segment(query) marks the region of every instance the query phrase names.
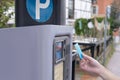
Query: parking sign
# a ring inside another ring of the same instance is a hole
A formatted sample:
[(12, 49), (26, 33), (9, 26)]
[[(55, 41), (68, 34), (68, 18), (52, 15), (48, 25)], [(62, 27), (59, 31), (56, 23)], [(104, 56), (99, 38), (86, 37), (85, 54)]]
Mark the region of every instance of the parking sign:
[(28, 12), (32, 19), (36, 20), (38, 22), (45, 22), (50, 19), (51, 15), (52, 17), (53, 9), (53, 0), (26, 0), (26, 7)]

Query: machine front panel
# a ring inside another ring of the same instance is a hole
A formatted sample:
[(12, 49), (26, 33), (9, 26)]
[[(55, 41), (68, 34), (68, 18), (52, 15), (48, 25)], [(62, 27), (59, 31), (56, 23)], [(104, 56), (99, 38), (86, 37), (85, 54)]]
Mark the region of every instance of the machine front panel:
[(70, 54), (68, 49), (70, 49), (67, 47), (71, 47), (68, 45), (70, 44), (69, 41), (69, 37), (67, 36), (62, 36), (60, 37), (56, 37), (54, 41), (54, 54), (53, 52), (54, 56), (54, 61), (53, 59), (54, 65), (54, 80), (69, 80), (69, 76), (68, 71), (70, 67), (68, 64), (71, 64), (68, 62), (70, 58), (70, 55), (68, 54)]

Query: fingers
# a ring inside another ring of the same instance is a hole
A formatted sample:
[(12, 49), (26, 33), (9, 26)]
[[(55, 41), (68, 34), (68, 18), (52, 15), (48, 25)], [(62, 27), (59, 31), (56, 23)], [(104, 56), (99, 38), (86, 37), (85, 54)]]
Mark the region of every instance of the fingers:
[(83, 58), (87, 60), (91, 61), (95, 60), (93, 58), (87, 55), (83, 54)]
[(93, 65), (91, 66), (101, 67), (101, 65), (98, 61), (91, 57), (87, 55), (83, 54), (83, 58), (86, 62), (88, 64)]
[(94, 64), (95, 65), (99, 64), (99, 62), (93, 58), (87, 55), (83, 54), (83, 59), (87, 61), (85, 62), (88, 62), (93, 65)]
[(82, 59), (80, 62), (80, 68), (83, 69), (84, 69), (86, 64), (86, 60)]

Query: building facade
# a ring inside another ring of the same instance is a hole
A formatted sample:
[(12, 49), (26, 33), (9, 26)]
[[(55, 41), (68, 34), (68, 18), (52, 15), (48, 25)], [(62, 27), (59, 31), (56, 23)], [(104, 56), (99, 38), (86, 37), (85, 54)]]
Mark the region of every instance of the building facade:
[(66, 0), (66, 24), (69, 25), (73, 25), (74, 21), (76, 20), (74, 19), (83, 18), (91, 18), (91, 11), (92, 1), (90, 0)]
[(104, 17), (106, 14), (107, 13), (109, 17), (110, 13), (111, 8), (110, 8), (113, 1), (114, 0), (93, 0), (92, 9), (92, 16), (99, 16)]

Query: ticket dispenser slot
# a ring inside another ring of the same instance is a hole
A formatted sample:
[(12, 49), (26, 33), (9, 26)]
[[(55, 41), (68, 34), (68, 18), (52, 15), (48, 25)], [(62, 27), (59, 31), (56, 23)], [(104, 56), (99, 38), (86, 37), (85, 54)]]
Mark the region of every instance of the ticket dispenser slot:
[(70, 80), (69, 77), (69, 73), (70, 69), (69, 71), (70, 67), (69, 69), (70, 59), (69, 61), (70, 57), (70, 51), (69, 53), (70, 49), (69, 51), (70, 47), (69, 37), (65, 36), (63, 37), (56, 37), (54, 41), (54, 70), (53, 68), (54, 72), (54, 80)]

